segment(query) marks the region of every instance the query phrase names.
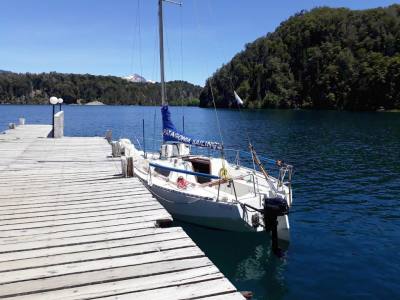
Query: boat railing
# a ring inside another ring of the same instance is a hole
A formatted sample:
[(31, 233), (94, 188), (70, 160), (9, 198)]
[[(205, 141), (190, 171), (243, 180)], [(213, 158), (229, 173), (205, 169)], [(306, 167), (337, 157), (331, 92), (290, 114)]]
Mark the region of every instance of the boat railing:
[(160, 145), (162, 144), (162, 140), (158, 139), (150, 138), (144, 138), (146, 139), (140, 138), (135, 138), (136, 146), (134, 142), (134, 147), (138, 146), (138, 149), (143, 151), (144, 153), (153, 151), (155, 152), (159, 152), (160, 150)]
[[(258, 158), (264, 163), (268, 165), (268, 173), (274, 176), (278, 180), (277, 185), (277, 189), (284, 185), (288, 186), (290, 194), (291, 192), (291, 185), (293, 173), (293, 166), (285, 163), (280, 160), (275, 160), (262, 155), (258, 155)], [(227, 160), (234, 162), (237, 168), (244, 166), (255, 168), (251, 152), (232, 148), (224, 148), (224, 155)], [(162, 143), (162, 139), (146, 138), (142, 141), (142, 145), (137, 138), (136, 141), (138, 145), (145, 153), (146, 151), (153, 152), (160, 152), (160, 146)], [(195, 155), (205, 155), (209, 157), (216, 156), (215, 153), (220, 153), (220, 151), (207, 148), (203, 148), (191, 145), (191, 153)], [(258, 181), (255, 179), (257, 188), (258, 190)], [(147, 145), (145, 149), (143, 145)], [(149, 143), (144, 141), (148, 141), (152, 143)]]
[[(242, 157), (251, 158), (252, 156), (251, 152), (238, 149), (230, 148), (224, 148), (224, 153), (232, 158), (232, 156), (239, 167), (240, 163)], [(144, 144), (142, 139), (142, 143), (140, 143), (139, 139), (135, 139), (140, 149), (143, 150), (156, 151), (160, 151), (160, 147), (163, 141), (162, 139), (146, 138), (145, 137), (144, 141), (148, 141), (153, 142), (153, 146), (148, 147), (147, 145), (145, 150), (142, 144)], [(220, 153), (220, 150), (216, 150), (207, 148), (200, 147), (195, 145), (190, 145), (191, 151), (195, 154), (206, 154), (209, 156), (213, 156), (210, 154), (214, 153)], [(258, 156), (262, 162), (272, 165), (276, 165), (279, 160), (275, 160), (262, 155), (258, 155)], [(154, 144), (157, 143), (157, 145)], [(251, 159), (248, 160), (251, 161)]]
[(213, 179), (220, 179), (220, 177), (218, 176), (213, 175), (204, 173), (197, 172), (181, 169), (165, 166), (159, 164), (153, 163), (149, 163), (149, 166), (156, 168), (162, 169), (173, 172), (179, 173), (196, 176)]
[(245, 180), (248, 176), (253, 184), (253, 192), (255, 196), (259, 195), (258, 189), (257, 189), (256, 185), (258, 186), (257, 182), (253, 173), (246, 174), (231, 178), (224, 179), (218, 176), (205, 173), (196, 172), (183, 169), (175, 168), (162, 165), (155, 163), (149, 163), (148, 166), (149, 169), (148, 172), (150, 179), (152, 176), (152, 167), (155, 168), (178, 173), (196, 176), (197, 177), (201, 177), (211, 179), (215, 179), (215, 181), (209, 182), (202, 184), (202, 186), (207, 186), (211, 187), (216, 185), (218, 186), (217, 191), (217, 196), (216, 201), (219, 202), (221, 186), (224, 184), (232, 185), (233, 193), (235, 197), (235, 201), (238, 202), (238, 198), (236, 189), (235, 184), (235, 180)]
[[(269, 164), (269, 171), (276, 171), (276, 176), (278, 180), (277, 187), (282, 187), (282, 185), (287, 185), (291, 191), (291, 184), (293, 172), (293, 166), (285, 163), (280, 160), (275, 160), (258, 154), (258, 158), (263, 162)], [(223, 149), (226, 151), (230, 151), (236, 153), (235, 160), (237, 168), (241, 166), (240, 162), (240, 158), (244, 156), (245, 157), (252, 157), (251, 152), (241, 150), (233, 149)], [(254, 166), (253, 164), (253, 168), (255, 168)]]
[[(224, 152), (228, 152), (236, 154), (235, 155), (235, 161), (240, 167), (240, 160), (242, 156), (249, 157), (251, 158), (252, 156), (251, 152), (237, 149), (229, 148), (224, 148)], [(277, 161), (261, 155), (258, 155), (259, 158), (264, 162), (272, 165), (276, 165)]]

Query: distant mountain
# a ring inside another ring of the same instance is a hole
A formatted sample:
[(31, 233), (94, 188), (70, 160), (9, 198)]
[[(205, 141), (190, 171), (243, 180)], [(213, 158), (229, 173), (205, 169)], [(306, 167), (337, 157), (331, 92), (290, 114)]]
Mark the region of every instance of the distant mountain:
[(386, 109), (400, 109), (400, 5), (393, 5), (389, 7), (363, 10), (352, 10), (345, 8), (335, 8), (321, 7), (308, 11), (301, 11), (284, 22), (274, 31), (246, 45), (244, 50), (233, 57), (231, 61), (221, 67), (208, 81), (200, 96), (200, 106), (213, 107), (213, 96), (218, 107), (228, 107), (233, 105), (233, 88), (243, 100), (245, 107), (254, 108), (274, 107), (283, 108), (303, 108), (349, 110), (376, 110), (382, 107)]
[(0, 70), (0, 73), (8, 73), (9, 71), (4, 70)]
[(130, 82), (139, 83), (155, 83), (155, 81), (145, 79), (144, 77), (139, 75), (135, 73), (136, 74), (126, 76), (122, 78)]
[[(114, 76), (98, 76), (87, 74), (66, 74), (53, 72), (36, 74), (32, 73), (20, 73), (4, 72), (0, 74), (0, 103), (23, 104), (48, 104), (49, 97), (53, 96), (62, 97), (65, 104), (84, 104), (90, 102), (97, 101), (111, 105), (115, 104), (128, 105), (161, 105), (160, 83), (139, 82), (132, 82), (122, 78)], [(198, 98), (202, 87), (183, 81), (172, 81), (166, 83), (167, 97), (170, 105), (186, 105), (197, 106), (199, 102)]]

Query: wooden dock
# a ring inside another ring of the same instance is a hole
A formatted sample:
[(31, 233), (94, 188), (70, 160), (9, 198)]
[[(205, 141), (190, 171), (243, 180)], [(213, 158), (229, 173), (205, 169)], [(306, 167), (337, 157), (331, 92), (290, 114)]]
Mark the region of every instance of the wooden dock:
[(180, 227), (156, 228), (156, 220), (172, 218), (136, 178), (121, 178), (120, 159), (110, 157), (111, 147), (103, 137), (67, 137), (59, 139), (46, 138), (52, 128), (47, 125), (24, 125), (0, 135), (0, 298), (11, 299), (149, 299), (200, 299), (227, 300), (244, 299), (241, 295), (186, 234)]

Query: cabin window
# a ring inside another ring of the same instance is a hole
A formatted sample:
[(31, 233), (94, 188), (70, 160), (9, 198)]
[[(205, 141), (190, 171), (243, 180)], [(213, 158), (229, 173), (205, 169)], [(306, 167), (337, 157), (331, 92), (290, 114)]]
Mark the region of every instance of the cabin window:
[(156, 167), (155, 169), (154, 167), (154, 171), (166, 177), (169, 177), (170, 172), (171, 171), (163, 168)]
[[(209, 160), (201, 159), (194, 159), (190, 160), (192, 164), (194, 172), (202, 173), (206, 174), (210, 174), (211, 169), (210, 166), (210, 162)], [(211, 178), (200, 176), (196, 176), (197, 182), (199, 183), (203, 183), (210, 182), (211, 180)]]

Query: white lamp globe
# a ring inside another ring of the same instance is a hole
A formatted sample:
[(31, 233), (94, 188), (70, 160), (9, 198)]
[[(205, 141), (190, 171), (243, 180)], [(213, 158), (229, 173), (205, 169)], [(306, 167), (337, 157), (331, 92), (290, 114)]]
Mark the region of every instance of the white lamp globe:
[(58, 98), (58, 103), (61, 104), (63, 103), (63, 99), (62, 98)]
[(54, 97), (50, 97), (50, 102), (53, 106), (54, 105), (58, 103), (58, 98), (53, 96)]

